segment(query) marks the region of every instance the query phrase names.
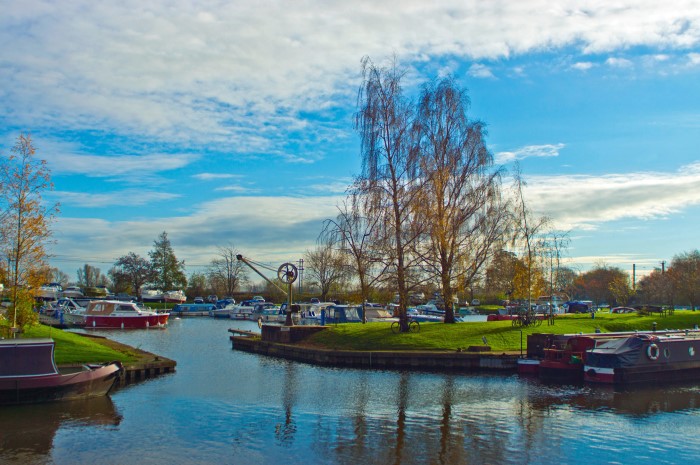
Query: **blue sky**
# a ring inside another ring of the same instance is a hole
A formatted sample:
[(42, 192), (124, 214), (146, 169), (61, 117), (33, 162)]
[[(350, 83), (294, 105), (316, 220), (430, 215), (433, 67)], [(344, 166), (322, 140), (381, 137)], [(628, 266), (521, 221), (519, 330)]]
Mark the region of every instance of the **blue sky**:
[(425, 80), (451, 74), (470, 92), (472, 116), (487, 122), (488, 142), (497, 162), (508, 168), (518, 159), (528, 184), (525, 198), (536, 212), (550, 216), (558, 228), (572, 231), (567, 263), (583, 271), (600, 262), (644, 274), (681, 252), (697, 248), (700, 206), (700, 7), (699, 1), (510, 1), (300, 1), (125, 1), (121, 2), (0, 0), (0, 150), (7, 154), (19, 132), (31, 133), (39, 156), (49, 161), (56, 190), (46, 197), (62, 205), (56, 221), (52, 263), (72, 276), (84, 262), (108, 271), (114, 259), (131, 251), (146, 256), (158, 234), (166, 230), (178, 257), (186, 261), (188, 272), (202, 271), (221, 246), (233, 245), (247, 256), (274, 264), (297, 260), (314, 245), (324, 219), (333, 216), (347, 186), (360, 169), (359, 140), (352, 126), (363, 55), (381, 65), (395, 54), (406, 73), (406, 92), (414, 93)]

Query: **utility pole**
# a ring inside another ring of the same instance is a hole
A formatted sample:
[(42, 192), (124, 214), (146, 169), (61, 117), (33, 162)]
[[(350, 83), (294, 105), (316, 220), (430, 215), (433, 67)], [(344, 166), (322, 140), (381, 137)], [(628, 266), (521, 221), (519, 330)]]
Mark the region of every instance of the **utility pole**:
[(636, 290), (636, 264), (633, 264), (632, 277), (632, 286), (633, 290)]
[(665, 261), (661, 261), (661, 266), (662, 276), (665, 272)]
[(299, 278), (298, 289), (298, 294), (300, 294), (300, 296), (302, 292), (302, 288), (303, 274), (304, 268), (303, 263), (304, 265), (304, 259), (302, 258), (303, 259), (299, 259), (298, 264), (299, 262), (298, 271)]

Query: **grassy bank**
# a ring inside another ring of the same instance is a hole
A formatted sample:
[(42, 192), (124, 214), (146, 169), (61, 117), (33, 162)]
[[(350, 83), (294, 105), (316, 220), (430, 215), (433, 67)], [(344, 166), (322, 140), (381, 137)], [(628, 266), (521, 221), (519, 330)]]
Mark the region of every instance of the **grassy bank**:
[(106, 339), (88, 337), (43, 325), (37, 325), (26, 330), (21, 337), (28, 338), (52, 338), (55, 342), (55, 361), (57, 365), (80, 363), (98, 363), (118, 360), (124, 363), (130, 363), (138, 360), (139, 354), (124, 346), (117, 345)]
[[(308, 340), (310, 344), (334, 349), (351, 350), (455, 350), (473, 345), (483, 345), (482, 336), (486, 338), (493, 351), (519, 351), (521, 347), (521, 329), (513, 327), (511, 321), (462, 323), (448, 325), (441, 323), (420, 323), (420, 333), (393, 334), (388, 323), (346, 324), (331, 326), (328, 330), (317, 333)], [(684, 311), (676, 311), (674, 315), (664, 316), (641, 316), (634, 314), (619, 314), (599, 313), (593, 320), (589, 314), (556, 316), (554, 325), (550, 326), (545, 322), (540, 326), (522, 329), (522, 348), (525, 349), (528, 334), (537, 333), (592, 333), (598, 329), (602, 332), (645, 330), (652, 330), (652, 324), (656, 321), (658, 330), (669, 329), (689, 329), (700, 324), (700, 312)]]

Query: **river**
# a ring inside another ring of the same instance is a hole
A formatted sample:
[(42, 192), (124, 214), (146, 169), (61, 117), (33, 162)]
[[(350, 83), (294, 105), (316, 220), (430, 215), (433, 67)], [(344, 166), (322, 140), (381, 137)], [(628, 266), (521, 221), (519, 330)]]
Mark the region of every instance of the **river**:
[(626, 392), (586, 386), (546, 385), (514, 375), (405, 372), (323, 368), (231, 350), (227, 328), (258, 329), (254, 323), (201, 318), (173, 319), (165, 330), (101, 331), (96, 333), (178, 361), (177, 372), (115, 390), (109, 397), (89, 401), (0, 408), (0, 463), (5, 464), (490, 464), (694, 464), (700, 455), (700, 384), (637, 389)]

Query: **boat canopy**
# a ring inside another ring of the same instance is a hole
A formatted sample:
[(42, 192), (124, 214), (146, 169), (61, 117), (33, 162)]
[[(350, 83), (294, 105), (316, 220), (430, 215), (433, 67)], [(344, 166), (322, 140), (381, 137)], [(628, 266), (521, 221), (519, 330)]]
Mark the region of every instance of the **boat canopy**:
[(22, 339), (0, 340), (0, 378), (4, 377), (33, 376), (42, 376), (58, 374), (53, 355), (55, 342), (51, 339), (45, 338), (39, 338), (35, 339)]
[(635, 365), (638, 360), (647, 339), (639, 336), (624, 338), (614, 338), (600, 343), (592, 350), (587, 354), (587, 365), (602, 368), (614, 368)]

